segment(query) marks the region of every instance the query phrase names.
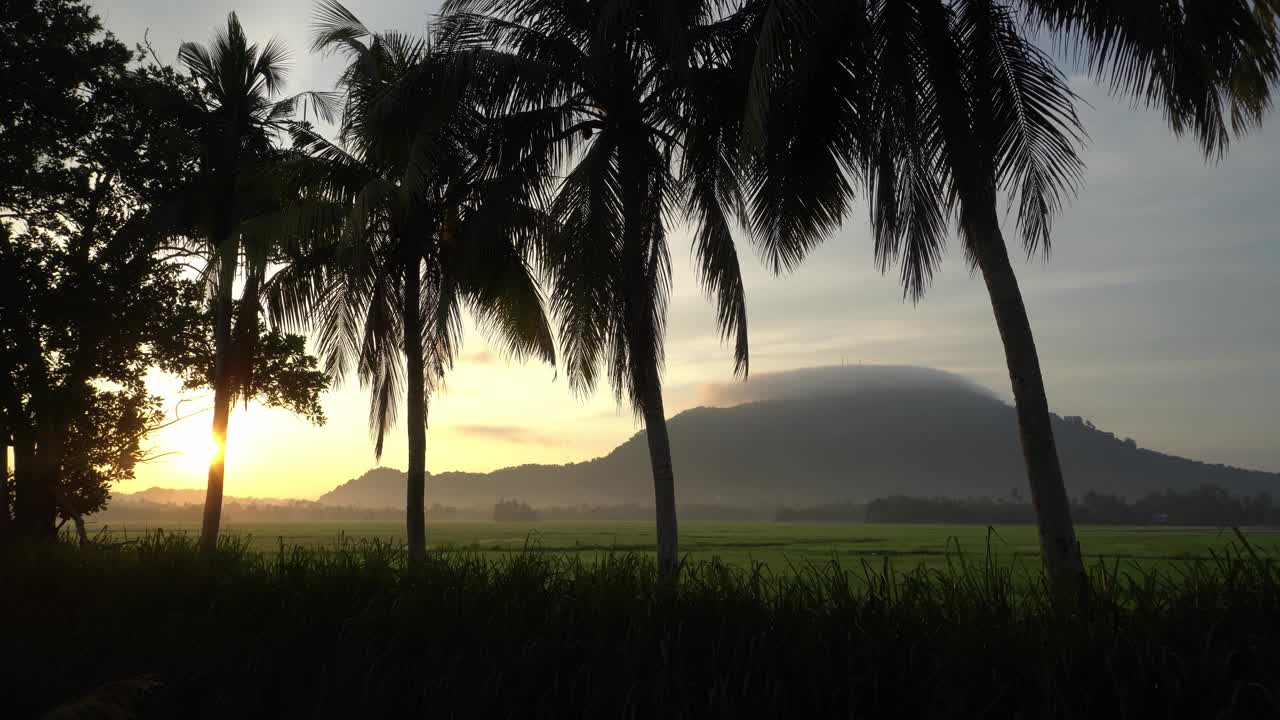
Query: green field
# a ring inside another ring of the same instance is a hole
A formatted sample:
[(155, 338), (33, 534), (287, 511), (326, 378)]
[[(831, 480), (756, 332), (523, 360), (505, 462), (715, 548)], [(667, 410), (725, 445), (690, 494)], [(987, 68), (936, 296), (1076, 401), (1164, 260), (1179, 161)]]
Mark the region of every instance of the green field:
[[(992, 553), (1003, 562), (1034, 561), (1038, 553), (1035, 529), (1030, 526), (985, 527), (953, 525), (851, 524), (690, 524), (681, 527), (681, 552), (693, 560), (718, 559), (741, 567), (763, 562), (774, 572), (837, 560), (848, 567), (860, 567), (865, 561), (879, 568), (887, 557), (897, 569), (911, 569), (922, 564), (937, 567), (963, 556), (971, 560), (985, 556), (989, 542)], [(575, 553), (588, 558), (607, 552), (653, 552), (655, 535), (651, 525), (641, 523), (595, 524), (440, 523), (428, 525), (428, 541), (432, 548), (497, 555), (529, 549), (542, 552)], [(1189, 557), (1208, 558), (1236, 540), (1233, 531), (1218, 528), (1098, 526), (1080, 528), (1082, 547), (1093, 566), (1102, 558), (1112, 565), (1118, 561), (1121, 568), (1150, 567)], [(226, 532), (247, 540), (255, 551), (274, 552), (283, 546), (334, 547), (347, 540), (373, 539), (392, 541), (403, 539), (403, 527), (397, 524), (283, 523), (226, 525)], [(1244, 533), (1259, 553), (1280, 554), (1280, 528), (1251, 528)], [(106, 528), (113, 540), (126, 540), (156, 528), (117, 526)], [(196, 525), (164, 526), (166, 532), (197, 534)]]

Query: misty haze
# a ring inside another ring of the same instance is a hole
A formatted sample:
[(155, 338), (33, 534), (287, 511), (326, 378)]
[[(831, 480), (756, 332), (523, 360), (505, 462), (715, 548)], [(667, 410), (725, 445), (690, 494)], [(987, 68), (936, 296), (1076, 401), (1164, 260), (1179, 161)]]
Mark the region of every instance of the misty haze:
[[(1019, 493), (1023, 470), (1014, 409), (974, 383), (941, 371), (907, 367), (850, 366), (799, 370), (756, 377), (747, 383), (717, 387), (705, 400), (716, 405), (684, 411), (669, 420), (673, 463), (686, 478), (681, 485), (680, 504), (769, 509), (779, 506), (861, 502), (890, 495), (961, 498), (1006, 496)], [(486, 511), (503, 498), (517, 498), (536, 506), (653, 504), (646, 488), (648, 458), (643, 431), (603, 457), (565, 465), (522, 465), (484, 474), (449, 472), (431, 475), (425, 503)], [(1054, 417), (1054, 427), (1066, 473), (1076, 492), (1100, 491), (1131, 499), (1162, 490), (1190, 491), (1210, 484), (1244, 496), (1280, 489), (1280, 475), (1200, 462), (1146, 450), (1079, 417)], [(339, 485), (315, 499), (318, 504), (388, 510), (403, 505), (404, 472), (381, 467)], [(116, 503), (198, 504), (204, 500), (200, 491), (168, 491), (158, 488), (131, 494), (117, 494)], [(258, 506), (282, 505), (285, 499), (253, 499)], [(927, 452), (919, 452), (921, 437), (930, 438)]]

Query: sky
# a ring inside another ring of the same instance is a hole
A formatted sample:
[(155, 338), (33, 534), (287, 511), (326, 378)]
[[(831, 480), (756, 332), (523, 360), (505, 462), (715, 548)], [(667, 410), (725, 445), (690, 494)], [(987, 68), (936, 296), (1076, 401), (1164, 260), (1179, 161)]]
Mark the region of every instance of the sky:
[[(1052, 255), (1015, 263), (1037, 340), (1051, 407), (1060, 414), (1085, 416), (1100, 427), (1153, 450), (1280, 473), (1280, 197), (1280, 117), (1271, 118), (1270, 127), (1234, 143), (1224, 161), (1206, 165), (1193, 142), (1173, 139), (1158, 114), (1112, 99), (1085, 77), (1073, 77), (1089, 139), (1085, 184), (1055, 225)], [(739, 245), (746, 278), (752, 377), (804, 367), (860, 363), (928, 366), (957, 373), (1011, 400), (1008, 377), (984, 285), (970, 272), (954, 240), (933, 286), (917, 305), (904, 300), (895, 274), (875, 271), (865, 205), (858, 204), (842, 228), (788, 277), (772, 277), (745, 240)], [(427, 469), (484, 471), (514, 464), (580, 461), (604, 454), (640, 429), (627, 407), (619, 407), (607, 385), (590, 398), (574, 396), (552, 366), (506, 362), (472, 331), (442, 394), (430, 403)], [(367, 429), (367, 394), (350, 380), (323, 399), (328, 422), (317, 428), (282, 411), (251, 406), (232, 415), (226, 485), (227, 495), (312, 498), (376, 465)], [(313, 4), (305, 0), (276, 0), (241, 6), (186, 0), (102, 0), (93, 4), (108, 29), (130, 45), (147, 36), (162, 61), (173, 62), (181, 41), (205, 41), (234, 9), (252, 39), (278, 36), (293, 52), (291, 90), (331, 89), (339, 62), (307, 52)], [(731, 348), (720, 343), (713, 310), (691, 270), (687, 231), (673, 238), (674, 289), (669, 316), (664, 400), (669, 416), (705, 402), (717, 385), (734, 382)], [(152, 486), (197, 488), (205, 485), (209, 414), (205, 411), (158, 433), (151, 440), (164, 457), (139, 468), (136, 479), (117, 488), (129, 492)], [(439, 3), (398, 0), (351, 0), (348, 7), (373, 29), (423, 32)], [(157, 376), (152, 382), (183, 415), (210, 405), (209, 397), (175, 392), (172, 381)], [(403, 468), (407, 450), (399, 431), (388, 440), (381, 464)]]

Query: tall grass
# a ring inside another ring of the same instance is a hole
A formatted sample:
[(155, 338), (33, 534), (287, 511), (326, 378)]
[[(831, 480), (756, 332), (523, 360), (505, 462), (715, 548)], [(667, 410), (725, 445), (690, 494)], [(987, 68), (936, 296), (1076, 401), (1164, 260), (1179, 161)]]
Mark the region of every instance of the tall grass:
[(896, 570), (887, 564), (848, 569), (833, 563), (774, 575), (762, 566), (744, 570), (713, 562), (687, 564), (676, 583), (661, 584), (648, 557), (612, 554), (590, 562), (547, 553), (514, 553), (495, 561), (463, 553), (437, 554), (410, 566), (398, 546), (351, 540), (328, 552), (285, 547), (264, 556), (229, 538), (213, 556), (203, 556), (182, 536), (155, 534), (133, 543), (84, 551), (60, 545), (0, 557), (0, 642), (7, 658), (0, 708), (6, 717), (31, 717), (110, 692), (126, 696), (141, 717), (504, 717), (605, 718), (691, 717), (1039, 718), (1264, 717), (1280, 715), (1280, 575), (1274, 562), (1241, 542), (1207, 560), (1182, 562), (1173, 571), (1124, 573), (1114, 566), (1096, 572), (1086, 601), (1068, 612), (1052, 607), (1042, 589), (990, 554), (973, 561), (960, 554), (944, 570)]

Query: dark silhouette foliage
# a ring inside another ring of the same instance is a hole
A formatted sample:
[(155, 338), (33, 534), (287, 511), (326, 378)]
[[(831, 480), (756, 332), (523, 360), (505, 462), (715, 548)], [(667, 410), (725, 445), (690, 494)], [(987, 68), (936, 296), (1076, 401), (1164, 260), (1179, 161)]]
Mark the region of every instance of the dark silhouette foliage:
[(473, 71), (481, 101), (497, 115), (496, 168), (503, 175), (522, 168), (537, 168), (545, 183), (521, 188), (530, 203), (547, 207), (552, 227), (538, 250), (550, 280), (550, 310), (559, 323), (560, 355), (571, 389), (587, 394), (603, 379), (647, 427), (660, 567), (664, 573), (674, 572), (679, 558), (675, 474), (667, 432), (662, 387), (667, 313), (671, 288), (670, 240), (680, 219), (691, 229), (696, 272), (706, 293), (716, 304), (716, 322), (722, 338), (734, 344), (734, 374), (746, 375), (749, 363), (745, 293), (733, 229), (744, 224), (746, 179), (735, 159), (739, 148), (744, 73), (732, 63), (733, 49), (748, 40), (744, 24), (728, 17), (719, 2), (653, 3), (563, 2), (556, 0), (449, 0), (440, 21), (443, 44)]
[[(135, 466), (150, 454), (142, 439), (160, 417), (159, 399), (146, 390), (142, 377), (148, 367), (173, 360), (180, 349), (172, 338), (200, 316), (189, 282), (159, 256), (159, 238), (135, 232), (130, 223), (137, 209), (147, 207), (163, 196), (192, 161), (192, 148), (176, 118), (150, 112), (151, 87), (181, 84), (162, 67), (129, 68), (141, 58), (102, 30), (97, 18), (77, 1), (23, 1), (6, 4), (6, 23), (12, 23), (0, 41), (0, 67), (6, 88), (0, 109), (6, 119), (0, 137), (0, 379), (0, 449), (13, 448), (12, 488), (5, 476), (0, 501), (0, 533), (11, 531), (27, 539), (51, 539), (59, 517), (65, 522), (102, 507), (110, 484), (131, 477)], [(33, 59), (48, 61), (48, 75), (30, 72)]]
[(394, 32), (373, 33), (340, 3), (329, 0), (318, 5), (313, 49), (339, 54), (349, 63), (338, 79), (341, 110), (338, 142), (330, 141), (308, 125), (296, 122), (289, 130), (298, 156), (284, 171), (295, 198), (289, 211), (301, 240), (288, 268), (272, 280), (270, 309), (274, 320), (287, 326), (314, 331), (328, 372), (339, 379), (353, 369), (370, 392), (369, 424), (376, 459), (380, 460), (386, 434), (396, 421), (403, 388), (407, 431), (406, 523), (410, 547), (425, 552), (426, 431), (429, 402), (442, 386), (463, 340), (463, 312), (468, 311), (497, 347), (516, 360), (531, 357), (554, 363), (554, 342), (543, 309), (543, 298), (528, 261), (546, 221), (540, 211), (520, 198), (522, 174), (512, 171), (494, 179), (487, 164), (488, 118), (480, 111), (465, 76), (457, 74), (450, 59), (422, 39)]
[(893, 572), (877, 564), (853, 569), (823, 565), (778, 575), (712, 563), (685, 564), (677, 582), (659, 582), (652, 559), (619, 554), (588, 564), (545, 553), (514, 553), (496, 562), (462, 554), (431, 555), (413, 564), (399, 547), (374, 543), (312, 551), (288, 548), (261, 557), (225, 541), (216, 554), (203, 556), (185, 539), (165, 535), (84, 554), (58, 544), (34, 553), (0, 553), (0, 575), (23, 592), (0, 592), (0, 616), (11, 619), (0, 639), (0, 652), (23, 660), (5, 668), (5, 713), (29, 718), (102, 692), (103, 686), (147, 675), (155, 684), (154, 717), (213, 718), (236, 717), (321, 718), (425, 716), (512, 717), (1059, 717), (1273, 717), (1280, 688), (1280, 646), (1266, 640), (1280, 634), (1280, 571), (1273, 559), (1240, 544), (1211, 560), (1176, 562), (1163, 574), (1096, 569), (1084, 604), (1074, 612), (1057, 612), (1030, 569), (1010, 568), (992, 557), (931, 571)]

